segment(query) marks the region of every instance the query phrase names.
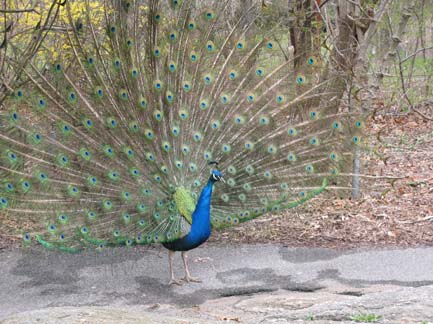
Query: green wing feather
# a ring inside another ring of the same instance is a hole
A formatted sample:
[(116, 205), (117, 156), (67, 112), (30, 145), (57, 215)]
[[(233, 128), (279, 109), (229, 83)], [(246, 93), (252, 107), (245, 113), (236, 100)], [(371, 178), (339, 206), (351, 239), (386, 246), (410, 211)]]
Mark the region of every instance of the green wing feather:
[[(65, 6), (64, 33), (50, 33), (45, 40), (45, 46), (25, 69), (22, 79), (28, 86), (16, 90), (7, 103), (7, 110), (0, 113), (0, 186), (0, 208), (8, 217), (26, 221), (23, 231), (25, 244), (37, 241), (47, 248), (75, 252), (84, 248), (172, 241), (187, 234), (197, 198), (209, 175), (208, 161), (217, 160), (227, 180), (227, 185), (217, 184), (212, 202), (211, 220), (214, 228), (237, 224), (269, 212), (276, 212), (305, 202), (326, 189), (329, 180), (344, 178), (344, 166), (351, 158), (353, 149), (361, 140), (362, 117), (353, 111), (331, 111), (321, 96), (333, 91), (318, 77), (319, 71), (330, 68), (328, 52), (321, 53), (321, 57), (305, 57), (305, 69), (300, 76), (293, 72), (293, 59), (288, 59), (277, 47), (274, 29), (261, 28), (259, 14), (254, 6), (241, 17), (233, 17), (229, 1), (215, 1), (209, 10), (192, 1), (106, 1), (103, 10), (93, 10), (87, 1), (86, 10), (74, 15), (68, 1)], [(255, 18), (245, 23), (246, 16)]]

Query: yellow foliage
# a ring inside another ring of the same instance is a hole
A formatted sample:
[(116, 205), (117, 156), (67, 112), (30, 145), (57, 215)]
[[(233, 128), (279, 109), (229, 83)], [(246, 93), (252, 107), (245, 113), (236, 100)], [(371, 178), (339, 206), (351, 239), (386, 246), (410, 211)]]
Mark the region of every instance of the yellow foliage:
[[(38, 23), (44, 24), (50, 9), (53, 4), (57, 4), (59, 0), (35, 0), (31, 1), (21, 0), (7, 0), (7, 9), (12, 10), (16, 10), (31, 9), (33, 5), (34, 11), (15, 13), (6, 13), (7, 20), (15, 22), (13, 26), (20, 31), (13, 40), (15, 44), (18, 48), (25, 48), (33, 34)], [(79, 18), (85, 25), (88, 17), (91, 21), (93, 25), (100, 27), (105, 15), (104, 10), (103, 1), (97, 0), (68, 0), (65, 6), (59, 6), (59, 13), (53, 26), (58, 27), (64, 27), (67, 31), (70, 25), (74, 25)], [(70, 47), (66, 39), (68, 34), (54, 31), (53, 29), (45, 40), (43, 48), (45, 58), (50, 57), (55, 60), (59, 59), (59, 55)], [(55, 14), (54, 10), (51, 14)]]
[[(49, 9), (53, 3), (55, 3), (59, 0), (40, 0), (36, 1), (33, 1), (34, 7), (34, 11), (25, 12), (18, 14), (10, 14), (10, 18), (16, 20), (21, 27), (35, 27), (39, 21), (44, 21), (48, 15)], [(101, 1), (97, 0), (81, 1), (67, 1), (66, 6), (60, 6), (60, 21), (65, 22), (69, 21), (67, 10), (69, 10), (74, 21), (81, 16), (89, 9), (95, 17), (105, 12)], [(30, 5), (27, 1), (13, 0), (7, 0), (7, 8), (11, 10), (22, 9), (27, 9), (31, 8), (31, 2)], [(99, 23), (97, 21), (93, 23)]]

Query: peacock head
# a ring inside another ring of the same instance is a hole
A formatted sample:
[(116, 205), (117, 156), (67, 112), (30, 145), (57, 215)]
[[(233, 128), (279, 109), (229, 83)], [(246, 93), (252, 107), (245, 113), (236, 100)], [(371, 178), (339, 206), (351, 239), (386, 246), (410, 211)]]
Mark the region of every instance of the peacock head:
[(225, 181), (222, 174), (218, 169), (218, 167), (219, 163), (216, 161), (212, 161), (208, 164), (215, 167), (216, 168), (211, 171), (210, 181), (215, 182), (216, 182), (220, 181), (225, 182)]
[(220, 171), (215, 169), (216, 170), (212, 170), (211, 173), (210, 179), (212, 182), (216, 182), (220, 181), (225, 182), (225, 181), (221, 172)]

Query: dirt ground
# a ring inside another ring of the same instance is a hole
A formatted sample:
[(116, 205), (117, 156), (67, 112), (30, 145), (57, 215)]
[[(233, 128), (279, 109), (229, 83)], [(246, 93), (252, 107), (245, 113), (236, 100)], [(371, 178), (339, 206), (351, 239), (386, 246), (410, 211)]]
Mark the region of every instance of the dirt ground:
[[(211, 241), (216, 242), (269, 243), (295, 246), (348, 248), (364, 246), (383, 246), (387, 245), (408, 246), (433, 245), (433, 122), (415, 113), (397, 115), (389, 110), (369, 120), (366, 126), (366, 131), (370, 136), (371, 142), (368, 146), (373, 149), (362, 153), (361, 164), (361, 173), (378, 176), (377, 179), (361, 178), (361, 196), (358, 200), (346, 199), (335, 199), (335, 193), (323, 194), (301, 206), (284, 212), (278, 215), (270, 215), (231, 229), (213, 234)], [(7, 232), (8, 224), (3, 223), (0, 229), (0, 250), (9, 247), (20, 244), (20, 238), (1, 234)], [(420, 112), (428, 116), (433, 116), (433, 102), (418, 108)]]

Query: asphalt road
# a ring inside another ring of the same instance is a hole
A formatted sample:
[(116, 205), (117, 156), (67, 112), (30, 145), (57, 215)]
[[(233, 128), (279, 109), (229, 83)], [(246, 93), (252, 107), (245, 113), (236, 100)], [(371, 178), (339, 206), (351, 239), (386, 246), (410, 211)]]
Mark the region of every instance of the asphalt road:
[[(158, 248), (121, 248), (99, 252), (89, 252), (77, 255), (71, 255), (40, 250), (24, 251), (6, 251), (0, 253), (0, 321), (18, 313), (57, 307), (111, 306), (109, 307), (170, 304), (180, 308), (187, 308), (223, 297), (249, 296), (257, 294), (279, 292), (298, 293), (319, 292), (331, 282), (340, 284), (350, 290), (377, 285), (389, 285), (400, 287), (425, 287), (433, 285), (433, 248), (342, 251), (323, 249), (289, 248), (276, 246), (249, 245), (235, 246), (207, 245), (190, 252), (190, 269), (192, 274), (201, 278), (204, 283), (192, 283), (181, 286), (168, 286), (169, 275), (166, 251)], [(176, 276), (183, 276), (180, 255), (176, 255)]]

